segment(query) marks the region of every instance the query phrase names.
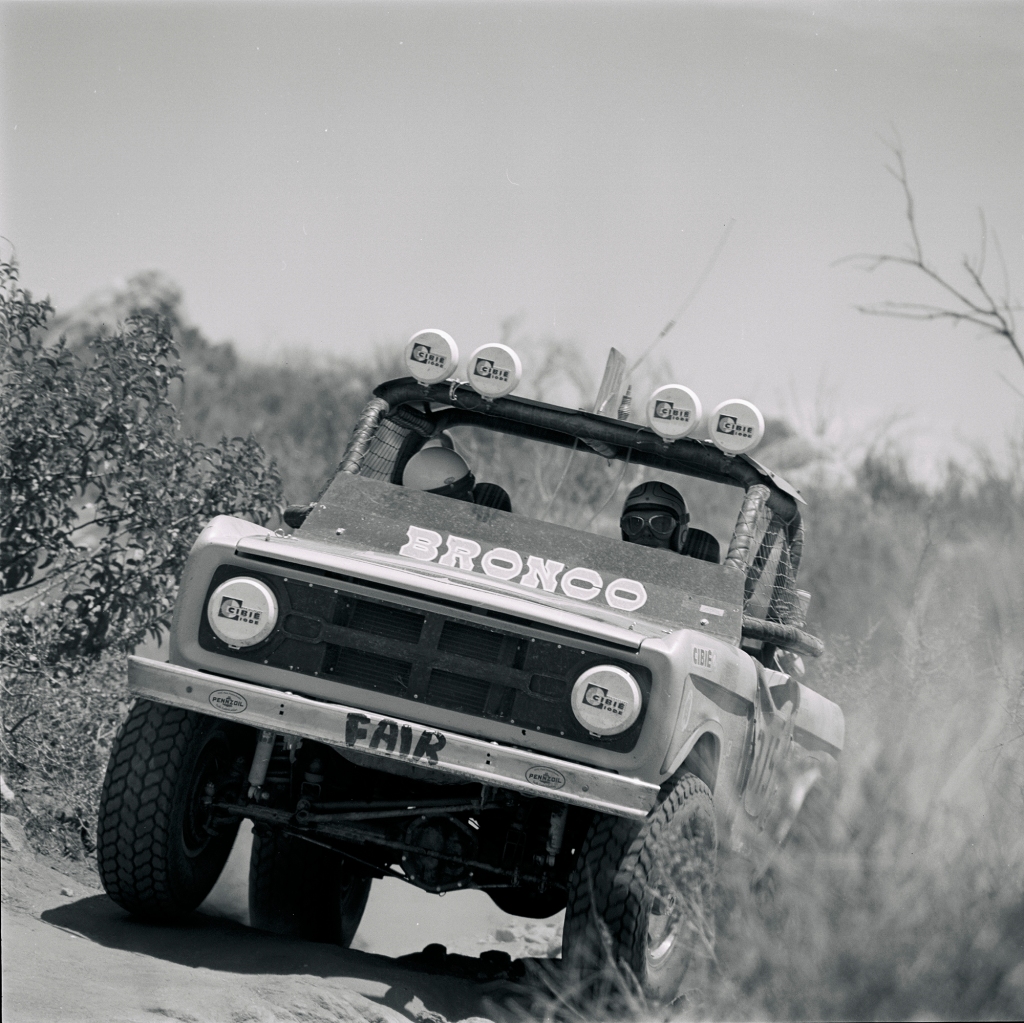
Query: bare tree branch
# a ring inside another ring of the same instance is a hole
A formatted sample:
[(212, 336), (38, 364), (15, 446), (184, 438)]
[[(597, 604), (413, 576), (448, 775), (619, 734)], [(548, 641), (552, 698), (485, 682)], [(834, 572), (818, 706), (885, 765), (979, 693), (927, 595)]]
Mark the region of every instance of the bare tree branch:
[[(887, 265), (906, 266), (922, 273), (945, 294), (946, 304), (890, 301), (855, 307), (864, 314), (918, 320), (946, 320), (952, 324), (969, 323), (1005, 341), (1024, 368), (1024, 348), (1017, 332), (1015, 313), (1023, 308), (1011, 298), (1008, 270), (996, 232), (989, 229), (983, 211), (979, 210), (981, 241), (979, 256), (975, 262), (967, 254), (961, 259), (970, 287), (956, 286), (926, 259), (917, 224), (915, 205), (901, 144), (886, 142), (896, 164), (887, 164), (886, 169), (900, 185), (905, 199), (905, 213), (910, 235), (910, 255), (896, 255), (888, 253), (865, 253), (853, 255), (837, 261), (855, 263), (868, 273)], [(999, 258), (1003, 279), (1003, 297), (996, 299), (984, 281), (989, 234)]]

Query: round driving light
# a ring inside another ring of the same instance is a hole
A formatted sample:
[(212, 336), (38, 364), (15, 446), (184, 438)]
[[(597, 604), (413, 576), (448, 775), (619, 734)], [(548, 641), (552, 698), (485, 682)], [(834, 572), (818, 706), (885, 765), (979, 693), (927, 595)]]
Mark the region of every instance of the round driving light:
[(599, 736), (613, 736), (625, 731), (639, 718), (642, 704), (642, 695), (637, 683), (630, 673), (619, 667), (611, 665), (602, 665), (590, 668), (582, 673), (573, 686), (571, 701), (573, 712), (579, 722), (590, 732)]
[(733, 399), (721, 403), (714, 408), (709, 418), (708, 427), (710, 438), (715, 445), (726, 454), (733, 455), (753, 450), (762, 439), (765, 429), (764, 419), (759, 409), (750, 402), (743, 399)]
[(492, 400), (510, 394), (518, 384), (522, 376), (522, 365), (518, 354), (508, 346), (497, 343), (483, 345), (474, 350), (470, 356), (468, 364), (468, 381), (471, 387), (484, 397)]
[(453, 375), (459, 362), (459, 351), (454, 339), (442, 330), (426, 329), (414, 334), (407, 344), (405, 351), (405, 361), (411, 375), (417, 380), (425, 385), (439, 382), (447, 379)]
[(273, 630), (278, 618), (278, 605), (273, 591), (262, 581), (248, 577), (233, 577), (216, 588), (210, 598), (207, 607), (207, 618), (212, 629), (218, 638), (233, 648), (249, 647), (259, 643), (268, 637)]
[(696, 428), (702, 417), (702, 406), (699, 398), (690, 388), (680, 385), (668, 384), (656, 389), (649, 399), (647, 413), (651, 428), (663, 438), (669, 441), (686, 437)]

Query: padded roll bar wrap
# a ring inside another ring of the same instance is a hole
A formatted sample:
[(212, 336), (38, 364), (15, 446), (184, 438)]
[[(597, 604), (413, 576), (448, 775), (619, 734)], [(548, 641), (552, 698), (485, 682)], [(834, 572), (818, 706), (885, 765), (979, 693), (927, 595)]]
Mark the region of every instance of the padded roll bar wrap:
[(730, 543), (724, 564), (746, 573), (751, 563), (757, 523), (761, 511), (770, 496), (770, 489), (765, 484), (756, 484), (747, 490)]
[(360, 416), (337, 470), (339, 472), (357, 475), (363, 458), (380, 422), (381, 418), (390, 411), (389, 403), (381, 397), (374, 397), (368, 402)]
[(790, 562), (794, 578), (798, 573), (805, 541), (805, 528), (798, 511), (797, 517), (789, 526)]
[(744, 614), (742, 621), (742, 633), (745, 638), (764, 641), (778, 647), (813, 657), (819, 657), (824, 651), (824, 644), (820, 639), (794, 626), (775, 622), (761, 620)]

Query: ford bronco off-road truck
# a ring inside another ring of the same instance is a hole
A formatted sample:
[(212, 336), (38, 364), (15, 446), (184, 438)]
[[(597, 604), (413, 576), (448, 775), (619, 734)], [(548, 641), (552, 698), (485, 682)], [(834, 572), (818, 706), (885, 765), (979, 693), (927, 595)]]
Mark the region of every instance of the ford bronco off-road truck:
[[(248, 886), (252, 922), (265, 929), (347, 944), (352, 940), (374, 878), (395, 877), (434, 893), (478, 887), (508, 913), (541, 919), (566, 909), (562, 958), (581, 967), (613, 959), (631, 969), (649, 996), (672, 997), (711, 926), (703, 916), (719, 841), (739, 850), (782, 838), (811, 782), (844, 744), (842, 710), (779, 668), (822, 651), (820, 642), (803, 631), (803, 603), (795, 585), (803, 541), (799, 494), (747, 455), (730, 456), (705, 440), (669, 440), (635, 423), (509, 396), (490, 400), (452, 379), (427, 385), (407, 377), (382, 384), (364, 409), (336, 473), (297, 529), (272, 531), (231, 516), (215, 518), (195, 541), (183, 578), (171, 629), (168, 663), (132, 656), (129, 682), (138, 699), (115, 741), (102, 793), (98, 858), (103, 885), (121, 907), (151, 918), (176, 918), (200, 905), (221, 872), (243, 817), (255, 825)], [(572, 454), (736, 488), (738, 515), (732, 536), (687, 556), (541, 520), (536, 506), (503, 511), (401, 486), (404, 465), (425, 443), (475, 432), (512, 438), (520, 451)]]

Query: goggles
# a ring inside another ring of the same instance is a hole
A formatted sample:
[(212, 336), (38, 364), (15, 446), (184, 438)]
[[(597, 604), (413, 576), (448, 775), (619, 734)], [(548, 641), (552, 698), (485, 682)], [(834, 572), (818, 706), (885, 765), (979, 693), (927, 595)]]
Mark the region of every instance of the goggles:
[(646, 529), (656, 538), (664, 540), (670, 537), (679, 524), (679, 519), (671, 513), (659, 510), (635, 511), (623, 515), (620, 521), (621, 530), (630, 538), (641, 536)]

